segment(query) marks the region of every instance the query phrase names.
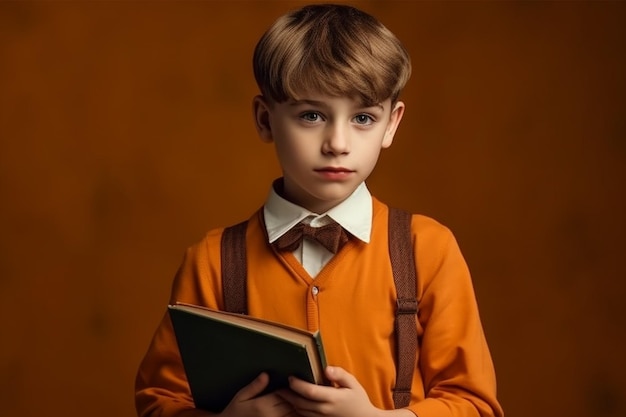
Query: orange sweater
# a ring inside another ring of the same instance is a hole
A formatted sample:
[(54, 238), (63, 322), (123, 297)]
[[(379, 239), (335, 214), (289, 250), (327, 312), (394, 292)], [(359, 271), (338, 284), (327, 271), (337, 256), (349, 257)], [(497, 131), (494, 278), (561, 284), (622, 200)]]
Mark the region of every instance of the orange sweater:
[[(249, 314), (311, 330), (321, 329), (329, 364), (343, 367), (355, 376), (365, 389), (372, 403), (379, 408), (393, 409), (392, 389), (395, 383), (394, 346), (394, 323), (395, 289), (388, 253), (387, 206), (374, 198), (373, 227), (370, 244), (353, 239), (328, 263), (315, 279), (311, 278), (291, 253), (278, 255), (267, 243), (259, 213), (250, 219), (247, 233)], [(468, 269), (454, 238), (448, 229), (428, 217), (413, 215), (412, 231), (416, 249), (419, 311), (418, 330), (420, 341), (417, 369), (414, 375), (410, 408), (418, 417), (502, 416), (503, 412), (496, 398), (495, 373), (483, 332)], [(174, 417), (181, 409), (194, 408), (169, 318), (166, 314), (139, 369), (136, 384), (136, 403), (139, 416)], [(189, 249), (173, 283), (171, 302), (179, 301), (217, 308), (223, 308), (220, 272), (220, 240), (223, 228), (208, 232), (202, 241)], [(313, 286), (320, 290), (313, 296)]]

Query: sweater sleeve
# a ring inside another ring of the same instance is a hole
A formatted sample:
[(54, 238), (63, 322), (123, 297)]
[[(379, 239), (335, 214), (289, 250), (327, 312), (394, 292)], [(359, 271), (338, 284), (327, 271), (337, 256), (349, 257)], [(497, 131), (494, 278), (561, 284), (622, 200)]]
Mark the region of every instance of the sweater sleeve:
[[(175, 417), (184, 411), (195, 408), (183, 367), (169, 314), (166, 312), (159, 325), (138, 370), (135, 383), (135, 401), (136, 409), (138, 417)], [(216, 294), (221, 294), (221, 283), (211, 277), (219, 276), (211, 267), (211, 241), (206, 239), (198, 244), (188, 249), (173, 282), (170, 303), (179, 301), (219, 308)]]
[(503, 412), (496, 398), (495, 372), (481, 324), (476, 300), (468, 268), (454, 237), (448, 229), (432, 220), (419, 216), (414, 216), (413, 224), (420, 230), (416, 235), (416, 257), (418, 264), (418, 320), (423, 331), (418, 362), (418, 371), (422, 375), (425, 399), (412, 404), (408, 408), (419, 417), (457, 417), (464, 416), (503, 417)]

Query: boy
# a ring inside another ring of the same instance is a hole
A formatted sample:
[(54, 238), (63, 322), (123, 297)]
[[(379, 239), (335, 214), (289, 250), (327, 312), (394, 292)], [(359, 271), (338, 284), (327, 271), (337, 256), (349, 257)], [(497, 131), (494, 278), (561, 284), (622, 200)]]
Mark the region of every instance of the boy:
[[(312, 5), (280, 17), (258, 42), (254, 55), (254, 74), (262, 94), (253, 99), (254, 119), (261, 140), (273, 144), (284, 176), (273, 183), (266, 204), (249, 219), (246, 230), (248, 314), (323, 333), (329, 367), (325, 371), (333, 386), (318, 386), (293, 378), (289, 388), (259, 396), (269, 381), (265, 372), (238, 393), (220, 415), (237, 417), (312, 416), (361, 417), (392, 415), (400, 417), (503, 416), (495, 394), (495, 374), (482, 330), (469, 273), (451, 232), (427, 216), (412, 215), (411, 230), (418, 275), (417, 294), (419, 309), (416, 326), (419, 344), (408, 406), (395, 410), (392, 392), (396, 378), (394, 325), (396, 294), (388, 252), (387, 206), (371, 196), (364, 182), (375, 166), (381, 150), (390, 146), (406, 106), (397, 99), (411, 72), (409, 56), (396, 37), (372, 16), (346, 5)], [(136, 401), (138, 416), (208, 416), (213, 414), (194, 408), (170, 321), (166, 314), (139, 369), (136, 384)], [(189, 248), (175, 279), (170, 302), (180, 301), (223, 310), (224, 306), (221, 277), (221, 229), (210, 231), (200, 243)], [(332, 223), (342, 225), (332, 248), (309, 238), (280, 243), (296, 229), (316, 228)]]

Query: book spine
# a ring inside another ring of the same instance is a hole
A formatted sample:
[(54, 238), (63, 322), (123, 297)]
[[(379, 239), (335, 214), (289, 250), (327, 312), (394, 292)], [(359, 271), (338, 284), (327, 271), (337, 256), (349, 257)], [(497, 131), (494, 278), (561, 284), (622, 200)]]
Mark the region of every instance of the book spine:
[(323, 381), (323, 385), (330, 385), (330, 381), (328, 381), (326, 377), (325, 370), (328, 365), (323, 345), (321, 333), (319, 331), (314, 334), (314, 339), (316, 343), (319, 356), (320, 362), (322, 369)]

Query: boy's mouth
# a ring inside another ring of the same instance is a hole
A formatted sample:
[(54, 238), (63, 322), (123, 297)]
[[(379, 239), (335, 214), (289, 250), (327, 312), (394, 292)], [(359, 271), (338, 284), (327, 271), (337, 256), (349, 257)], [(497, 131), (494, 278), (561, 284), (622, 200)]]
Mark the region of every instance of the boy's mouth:
[(323, 167), (315, 170), (321, 177), (327, 180), (334, 181), (341, 181), (346, 180), (351, 177), (351, 176), (355, 171), (347, 168), (341, 167)]

